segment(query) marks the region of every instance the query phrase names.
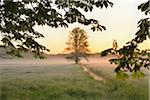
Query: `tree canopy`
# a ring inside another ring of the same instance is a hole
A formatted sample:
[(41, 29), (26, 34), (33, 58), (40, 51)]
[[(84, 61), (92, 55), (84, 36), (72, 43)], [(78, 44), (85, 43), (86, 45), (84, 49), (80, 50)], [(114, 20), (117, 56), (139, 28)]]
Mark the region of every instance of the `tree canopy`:
[[(145, 68), (149, 69), (150, 63), (150, 49), (142, 50), (142, 52), (139, 48), (138, 50), (138, 46), (144, 41), (148, 39), (150, 39), (150, 17), (146, 17), (148, 18), (141, 19), (138, 23), (138, 27), (139, 29), (135, 34), (135, 38), (128, 42), (121, 48), (116, 49), (110, 48), (101, 52), (102, 57), (103, 56), (106, 56), (108, 54), (113, 54), (117, 56), (116, 58), (112, 59), (110, 59), (110, 62), (115, 64), (117, 66), (115, 70), (116, 73), (118, 78), (120, 78), (124, 79), (129, 77), (128, 72), (131, 72), (133, 78), (138, 78), (146, 76), (142, 70), (144, 68)], [(147, 16), (150, 14), (150, 6), (149, 8), (150, 1), (148, 0), (149, 1), (145, 2), (138, 6), (138, 9), (145, 13)]]
[(70, 52), (71, 55), (66, 58), (73, 59), (77, 65), (79, 62), (81, 57), (85, 57), (83, 58), (87, 59), (87, 54), (91, 52), (90, 51), (88, 48), (89, 44), (88, 43), (88, 36), (85, 34), (87, 34), (86, 31), (77, 27), (78, 28), (74, 28), (69, 34), (69, 38), (67, 43), (65, 44), (67, 44), (67, 48), (65, 50), (69, 52)]
[(20, 0), (2, 0), (0, 4), (0, 31), (2, 38), (1, 43), (2, 41), (1, 47), (3, 47), (7, 49), (7, 53), (11, 55), (16, 55), (14, 56), (22, 57), (21, 53), (29, 51), (33, 53), (35, 57), (42, 58), (44, 57), (42, 55), (43, 51), (49, 51), (46, 47), (40, 44), (36, 41), (36, 39), (45, 37), (40, 33), (36, 31), (35, 32), (34, 26), (37, 25), (42, 25), (40, 26), (46, 25), (50, 26), (52, 28), (64, 27), (66, 28), (70, 24), (77, 22), (84, 25), (92, 25), (91, 29), (94, 31), (97, 30), (101, 30), (99, 31), (106, 30), (106, 28), (102, 25), (100, 25), (98, 20), (94, 19), (89, 19), (81, 12), (81, 8), (85, 12), (92, 12), (95, 6), (96, 7), (102, 9), (103, 7), (114, 6), (112, 5), (114, 4), (107, 0)]

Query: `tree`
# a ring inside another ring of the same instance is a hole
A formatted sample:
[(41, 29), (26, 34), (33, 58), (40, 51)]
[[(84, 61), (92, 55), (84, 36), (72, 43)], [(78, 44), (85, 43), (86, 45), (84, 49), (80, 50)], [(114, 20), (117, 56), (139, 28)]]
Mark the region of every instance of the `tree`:
[[(115, 64), (117, 66), (115, 70), (116, 73), (118, 78), (120, 78), (124, 79), (129, 77), (128, 72), (132, 73), (132, 77), (135, 78), (140, 78), (145, 76), (144, 72), (142, 72), (142, 69), (145, 68), (149, 69), (150, 63), (150, 49), (144, 50), (139, 50), (138, 47), (142, 42), (148, 39), (150, 39), (150, 17), (142, 19), (138, 22), (138, 24), (139, 30), (137, 31), (135, 35), (136, 35), (135, 38), (130, 41), (126, 43), (126, 45), (121, 48), (117, 49), (110, 48), (110, 49), (105, 50), (102, 52), (101, 53), (102, 56), (106, 56), (108, 54), (115, 54), (117, 57), (113, 59), (110, 59), (110, 62)], [(143, 3), (142, 4), (138, 6), (138, 9), (145, 13), (145, 15), (146, 15), (150, 14), (150, 6), (149, 8), (150, 1), (148, 0), (147, 2)]]
[(34, 30), (34, 26), (36, 25), (40, 25), (42, 26), (47, 25), (51, 27), (52, 28), (64, 27), (66, 28), (70, 24), (77, 22), (84, 25), (92, 25), (92, 29), (93, 31), (98, 30), (102, 31), (107, 29), (103, 26), (99, 24), (98, 20), (94, 19), (89, 19), (80, 11), (81, 9), (85, 11), (86, 12), (92, 12), (95, 6), (96, 7), (101, 9), (104, 7), (113, 6), (113, 3), (112, 3), (107, 0), (1, 0), (0, 5), (0, 31), (2, 38), (1, 43), (2, 41), (1, 47), (7, 48), (6, 49), (8, 54), (13, 55), (20, 57), (22, 57), (22, 53), (25, 52), (31, 51), (35, 57), (43, 58), (42, 52), (46, 51), (44, 50), (49, 51), (46, 47), (40, 44), (36, 41), (36, 39), (45, 37), (42, 34)]
[(70, 52), (71, 54), (72, 55), (66, 58), (69, 58), (74, 59), (76, 64), (78, 64), (80, 60), (81, 57), (83, 57), (87, 59), (87, 55), (90, 51), (88, 48), (89, 45), (87, 40), (88, 38), (86, 34), (88, 34), (82, 29), (78, 28), (74, 28), (69, 34), (69, 38), (67, 43), (66, 43), (68, 47), (64, 50), (66, 50)]

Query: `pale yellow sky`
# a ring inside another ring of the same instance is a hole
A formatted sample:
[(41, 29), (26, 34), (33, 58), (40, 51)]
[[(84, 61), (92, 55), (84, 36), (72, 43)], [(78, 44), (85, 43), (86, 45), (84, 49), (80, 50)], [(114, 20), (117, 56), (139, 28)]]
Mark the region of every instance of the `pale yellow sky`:
[[(114, 3), (114, 7), (110, 7), (107, 9), (98, 9), (96, 8), (93, 12), (89, 13), (85, 13), (85, 15), (89, 18), (94, 18), (100, 21), (101, 24), (105, 26), (107, 30), (105, 31), (99, 32), (101, 31), (96, 32), (92, 32), (90, 29), (91, 26), (84, 26), (77, 23), (69, 25), (69, 28), (57, 28), (57, 29), (46, 26), (42, 27), (40, 26), (36, 26), (35, 29), (43, 34), (44, 34), (45, 38), (38, 40), (40, 43), (44, 45), (51, 50), (50, 54), (63, 53), (64, 48), (66, 47), (66, 43), (68, 38), (69, 31), (76, 27), (80, 27), (87, 31), (89, 37), (89, 41), (91, 52), (99, 52), (106, 49), (111, 47), (112, 46), (112, 42), (114, 39), (117, 40), (119, 47), (121, 47), (127, 42), (134, 38), (135, 34), (137, 31), (137, 23), (141, 18), (145, 18), (144, 14), (137, 10), (137, 6), (143, 2), (148, 0), (110, 0)], [(150, 48), (150, 40), (146, 40), (140, 47), (141, 48)]]

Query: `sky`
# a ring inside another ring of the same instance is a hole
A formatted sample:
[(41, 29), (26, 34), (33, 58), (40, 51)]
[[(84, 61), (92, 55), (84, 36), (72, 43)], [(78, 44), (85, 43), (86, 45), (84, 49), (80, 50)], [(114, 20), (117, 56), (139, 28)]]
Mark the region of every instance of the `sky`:
[[(66, 43), (68, 38), (69, 32), (70, 31), (74, 28), (77, 27), (83, 28), (88, 34), (89, 48), (91, 51), (91, 53), (95, 53), (100, 52), (111, 47), (112, 47), (112, 41), (117, 39), (118, 45), (120, 48), (127, 42), (131, 40), (135, 37), (135, 34), (138, 30), (137, 26), (137, 22), (141, 19), (147, 17), (142, 12), (137, 9), (138, 5), (148, 0), (109, 0), (112, 1), (114, 4), (114, 6), (112, 7), (100, 9), (95, 8), (93, 11), (94, 12), (84, 13), (88, 18), (93, 18), (99, 20), (100, 24), (105, 26), (106, 27), (106, 31), (98, 31), (94, 32), (90, 30), (91, 26), (84, 26), (77, 23), (73, 24), (70, 24), (68, 28), (57, 28), (57, 29), (46, 26), (35, 26), (35, 30), (36, 30), (41, 33), (46, 37), (42, 39), (39, 39), (38, 41), (49, 49), (50, 49), (50, 54), (53, 54), (64, 53), (64, 49), (66, 48)], [(140, 49), (146, 49), (150, 48), (150, 40), (148, 40), (146, 41), (140, 45)]]

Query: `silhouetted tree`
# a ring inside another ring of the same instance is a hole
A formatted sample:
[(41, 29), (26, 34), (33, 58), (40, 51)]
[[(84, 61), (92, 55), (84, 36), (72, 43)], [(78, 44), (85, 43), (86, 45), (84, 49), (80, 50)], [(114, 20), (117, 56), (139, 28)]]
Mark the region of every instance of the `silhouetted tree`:
[(49, 51), (46, 47), (38, 43), (35, 39), (44, 37), (42, 34), (34, 30), (34, 26), (37, 25), (47, 25), (53, 28), (64, 27), (66, 28), (70, 24), (77, 22), (84, 25), (95, 25), (91, 28), (93, 31), (98, 30), (102, 31), (104, 29), (105, 31), (105, 27), (99, 24), (98, 20), (92, 19), (88, 19), (84, 14), (80, 12), (81, 9), (86, 12), (92, 12), (94, 7), (100, 8), (101, 9), (104, 7), (113, 6), (113, 3), (112, 3), (107, 0), (1, 0), (0, 3), (0, 33), (2, 37), (2, 42), (1, 47), (7, 48), (6, 49), (8, 54), (13, 55), (20, 57), (21, 57), (22, 52), (32, 51), (35, 57), (43, 58), (42, 54), (44, 50)]
[(88, 48), (89, 45), (87, 40), (88, 38), (86, 34), (88, 34), (82, 29), (78, 28), (74, 28), (69, 34), (69, 38), (67, 43), (66, 43), (68, 47), (64, 50), (66, 50), (70, 52), (71, 54), (72, 55), (66, 58), (70, 58), (76, 61), (74, 62), (77, 64), (78, 64), (80, 60), (81, 57), (83, 57), (87, 59), (87, 55), (90, 51)]
[[(133, 78), (137, 78), (144, 77), (145, 75), (142, 71), (142, 70), (140, 69), (145, 68), (149, 69), (150, 63), (150, 49), (144, 50), (139, 50), (138, 47), (142, 42), (148, 39), (150, 39), (150, 17), (142, 19), (138, 22), (138, 24), (139, 30), (137, 31), (135, 35), (136, 35), (135, 38), (130, 41), (126, 43), (126, 45), (119, 49), (115, 49), (111, 48), (103, 51), (101, 54), (103, 56), (107, 55), (108, 54), (114, 54), (115, 51), (115, 55), (119, 55), (120, 56), (113, 59), (110, 59), (110, 62), (116, 64), (117, 66), (115, 70), (116, 73), (118, 78), (120, 78), (124, 79), (129, 77), (128, 72), (131, 72)], [(150, 13), (150, 5), (149, 7), (150, 1), (148, 0), (147, 2), (143, 3), (142, 4), (138, 6), (138, 9), (145, 13), (145, 15), (149, 15)]]

